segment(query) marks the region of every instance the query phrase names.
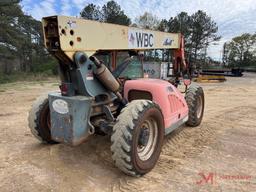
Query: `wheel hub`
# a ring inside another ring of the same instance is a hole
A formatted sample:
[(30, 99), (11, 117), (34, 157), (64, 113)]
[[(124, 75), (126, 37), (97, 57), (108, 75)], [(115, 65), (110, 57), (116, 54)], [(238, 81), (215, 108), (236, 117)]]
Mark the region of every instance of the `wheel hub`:
[(139, 139), (139, 144), (138, 142), (139, 146), (144, 147), (145, 147), (148, 142), (149, 138), (149, 129), (147, 127), (143, 127), (140, 132)]
[(149, 159), (153, 153), (155, 149), (156, 144), (158, 135), (158, 128), (156, 120), (152, 118), (151, 118), (144, 121), (140, 129), (141, 129), (139, 135), (137, 149), (138, 157), (143, 161), (145, 161)]

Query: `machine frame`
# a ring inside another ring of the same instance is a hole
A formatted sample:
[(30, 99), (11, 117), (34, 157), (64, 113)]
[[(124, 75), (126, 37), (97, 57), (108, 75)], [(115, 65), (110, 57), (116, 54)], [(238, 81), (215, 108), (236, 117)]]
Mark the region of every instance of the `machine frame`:
[[(160, 154), (164, 135), (169, 133), (185, 123), (190, 126), (198, 126), (202, 120), (204, 108), (204, 94), (202, 88), (198, 86), (191, 86), (187, 89), (191, 82), (188, 78), (183, 81), (186, 88), (185, 98), (177, 88), (181, 79), (188, 74), (188, 65), (185, 60), (184, 49), (184, 40), (182, 35), (178, 33), (168, 33), (118, 25), (110, 24), (63, 16), (43, 17), (44, 42), (47, 49), (59, 62), (60, 76), (61, 81), (60, 92), (52, 92), (36, 101), (29, 114), (29, 126), (34, 136), (46, 143), (57, 143), (61, 142), (75, 146), (84, 142), (93, 134), (107, 134), (111, 135), (113, 158), (115, 163), (124, 173), (134, 176), (140, 176), (150, 171), (154, 166)], [(134, 57), (143, 58), (142, 51), (153, 50), (157, 49), (164, 50), (173, 50), (173, 70), (172, 78), (166, 80), (160, 79), (120, 77), (121, 75), (134, 60)], [(111, 55), (111, 65), (107, 66), (98, 58), (106, 53)], [(117, 66), (117, 52), (128, 52), (127, 57)]]

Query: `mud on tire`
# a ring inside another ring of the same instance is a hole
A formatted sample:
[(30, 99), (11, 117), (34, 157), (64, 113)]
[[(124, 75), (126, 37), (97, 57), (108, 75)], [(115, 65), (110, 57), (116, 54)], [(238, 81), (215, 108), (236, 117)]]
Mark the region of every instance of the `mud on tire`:
[(50, 111), (49, 106), (48, 95), (44, 95), (40, 97), (34, 102), (34, 103), (29, 113), (28, 119), (29, 125), (29, 127), (33, 135), (39, 140), (44, 143), (52, 144), (56, 144), (58, 142), (56, 142), (51, 139), (50, 124)]
[(193, 127), (199, 126), (201, 122), (203, 117), (204, 109), (204, 93), (202, 87), (201, 87), (198, 85), (191, 85), (188, 89), (186, 93), (185, 97), (189, 110), (189, 117), (187, 123), (186, 121), (186, 125)]
[(121, 170), (128, 175), (135, 176), (140, 176), (145, 174), (149, 172), (155, 165), (160, 155), (162, 145), (164, 136), (164, 125), (163, 116), (159, 106), (151, 101), (147, 100), (134, 100), (127, 105), (121, 112), (117, 119), (117, 122), (113, 128), (113, 132), (111, 138), (112, 146), (111, 144), (112, 158), (116, 166)]

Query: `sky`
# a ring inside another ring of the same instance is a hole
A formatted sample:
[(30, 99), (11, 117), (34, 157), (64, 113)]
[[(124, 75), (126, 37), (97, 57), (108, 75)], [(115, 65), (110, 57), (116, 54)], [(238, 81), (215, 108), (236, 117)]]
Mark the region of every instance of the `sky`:
[[(208, 49), (208, 55), (216, 60), (220, 60), (224, 41), (229, 41), (235, 36), (241, 35), (243, 33), (256, 33), (256, 0), (115, 0), (132, 20), (136, 17), (143, 14), (145, 11), (150, 12), (155, 15), (160, 19), (168, 19), (175, 16), (182, 11), (192, 14), (199, 10), (205, 11), (217, 24), (219, 28), (218, 34), (222, 36), (222, 38), (216, 45), (211, 45)], [(80, 12), (87, 4), (92, 3), (101, 6), (109, 0), (31, 0), (22, 0), (23, 11), (28, 14), (39, 20), (45, 16), (55, 15), (78, 16)]]

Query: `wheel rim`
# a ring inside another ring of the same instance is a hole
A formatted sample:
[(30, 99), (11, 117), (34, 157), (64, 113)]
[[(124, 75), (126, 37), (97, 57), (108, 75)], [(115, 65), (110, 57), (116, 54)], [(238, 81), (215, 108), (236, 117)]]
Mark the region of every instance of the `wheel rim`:
[(196, 110), (197, 114), (197, 118), (200, 118), (202, 113), (203, 104), (202, 97), (198, 97), (197, 102), (197, 112)]
[(151, 118), (152, 119), (145, 120), (142, 124), (140, 128), (140, 131), (138, 141), (137, 150), (138, 156), (140, 160), (145, 161), (149, 159), (152, 155), (154, 151), (156, 145), (158, 134), (158, 128), (157, 123), (155, 120)]

